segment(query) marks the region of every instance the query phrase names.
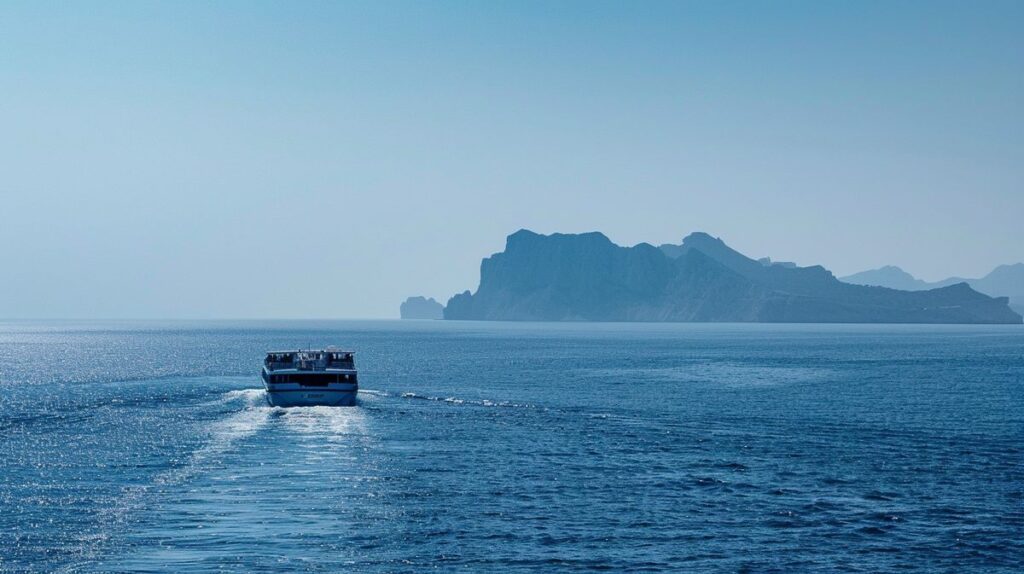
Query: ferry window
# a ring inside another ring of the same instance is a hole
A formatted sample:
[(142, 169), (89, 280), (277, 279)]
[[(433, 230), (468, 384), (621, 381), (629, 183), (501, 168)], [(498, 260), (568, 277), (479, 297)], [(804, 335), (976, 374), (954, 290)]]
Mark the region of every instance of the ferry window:
[(298, 374), (290, 375), (290, 381), (299, 383), (303, 386), (325, 387), (334, 380), (335, 375), (319, 373), (300, 373)]

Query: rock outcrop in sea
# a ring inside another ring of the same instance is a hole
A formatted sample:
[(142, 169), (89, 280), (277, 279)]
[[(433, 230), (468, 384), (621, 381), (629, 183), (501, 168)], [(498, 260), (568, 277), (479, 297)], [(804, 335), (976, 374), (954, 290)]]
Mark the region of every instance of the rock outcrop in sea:
[(1022, 323), (1022, 317), (1009, 308), (1006, 297), (993, 298), (973, 290), (965, 283), (924, 291), (907, 291), (842, 283), (822, 266), (805, 267), (754, 260), (728, 247), (724, 242), (705, 233), (691, 233), (681, 244), (657, 247), (644, 243), (631, 247), (617, 246), (601, 233), (540, 235), (525, 229), (508, 236), (505, 250), (482, 261), (479, 287), (475, 293), (467, 291), (451, 298), (443, 313), (446, 319), (535, 321), (732, 321), (757, 322), (918, 323)]
[(400, 315), (401, 319), (443, 319), (444, 306), (432, 298), (427, 298), (420, 296), (408, 297), (400, 306)]

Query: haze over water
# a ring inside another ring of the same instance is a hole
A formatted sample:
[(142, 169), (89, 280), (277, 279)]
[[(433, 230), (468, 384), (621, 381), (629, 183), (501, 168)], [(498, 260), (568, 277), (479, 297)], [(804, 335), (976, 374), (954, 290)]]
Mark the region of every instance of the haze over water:
[(894, 264), (925, 280), (983, 276), (998, 265), (1024, 261), (1024, 144), (1024, 33), (1024, 2), (1010, 0), (897, 2), (537, 1), (153, 2), (14, 2), (0, 3), (0, 204), (4, 211), (0, 259), (0, 318), (309, 318), (397, 318), (398, 304), (412, 294), (447, 299), (477, 284), (480, 259), (501, 250), (505, 236), (523, 227), (545, 234), (601, 231), (619, 245), (675, 243), (693, 231), (706, 231), (752, 257), (824, 266), (839, 276)]
[[(1024, 380), (1024, 331), (1017, 327), (641, 324), (511, 324), (434, 322), (4, 323), (0, 333), (0, 572), (408, 571), (425, 567), (471, 572), (574, 571), (891, 571), (1019, 572), (1024, 561)], [(266, 406), (257, 373), (264, 350), (326, 344), (355, 348), (363, 390), (358, 408), (275, 409)]]

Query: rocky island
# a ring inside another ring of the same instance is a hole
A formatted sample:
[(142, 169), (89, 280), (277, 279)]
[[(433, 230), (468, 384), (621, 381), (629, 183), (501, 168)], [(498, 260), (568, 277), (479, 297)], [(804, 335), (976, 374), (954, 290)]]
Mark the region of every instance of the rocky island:
[(1022, 316), (1011, 310), (1006, 297), (989, 297), (962, 283), (918, 292), (843, 283), (822, 266), (801, 267), (748, 258), (707, 233), (692, 233), (678, 245), (655, 246), (644, 243), (631, 247), (617, 246), (601, 233), (543, 235), (522, 229), (507, 238), (505, 250), (483, 260), (477, 292), (466, 291), (451, 298), (443, 312), (445, 319), (535, 321), (709, 321), (764, 322), (904, 323), (1022, 323)]
[(433, 298), (427, 298), (420, 296), (408, 297), (400, 306), (400, 315), (401, 319), (443, 319), (444, 306)]

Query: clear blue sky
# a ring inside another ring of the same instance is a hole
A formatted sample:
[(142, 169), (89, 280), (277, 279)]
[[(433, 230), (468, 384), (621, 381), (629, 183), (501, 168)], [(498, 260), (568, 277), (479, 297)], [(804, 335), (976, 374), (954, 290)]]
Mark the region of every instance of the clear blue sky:
[(925, 279), (982, 275), (997, 264), (1024, 260), (1024, 2), (279, 2), (30, 2), (0, 3), (0, 317), (392, 317), (406, 295), (447, 296), (477, 285), (479, 259), (501, 249), (506, 235), (522, 227), (545, 233), (601, 230), (619, 244), (676, 242), (692, 230), (706, 230), (750, 255), (824, 265), (839, 274), (895, 263)]

